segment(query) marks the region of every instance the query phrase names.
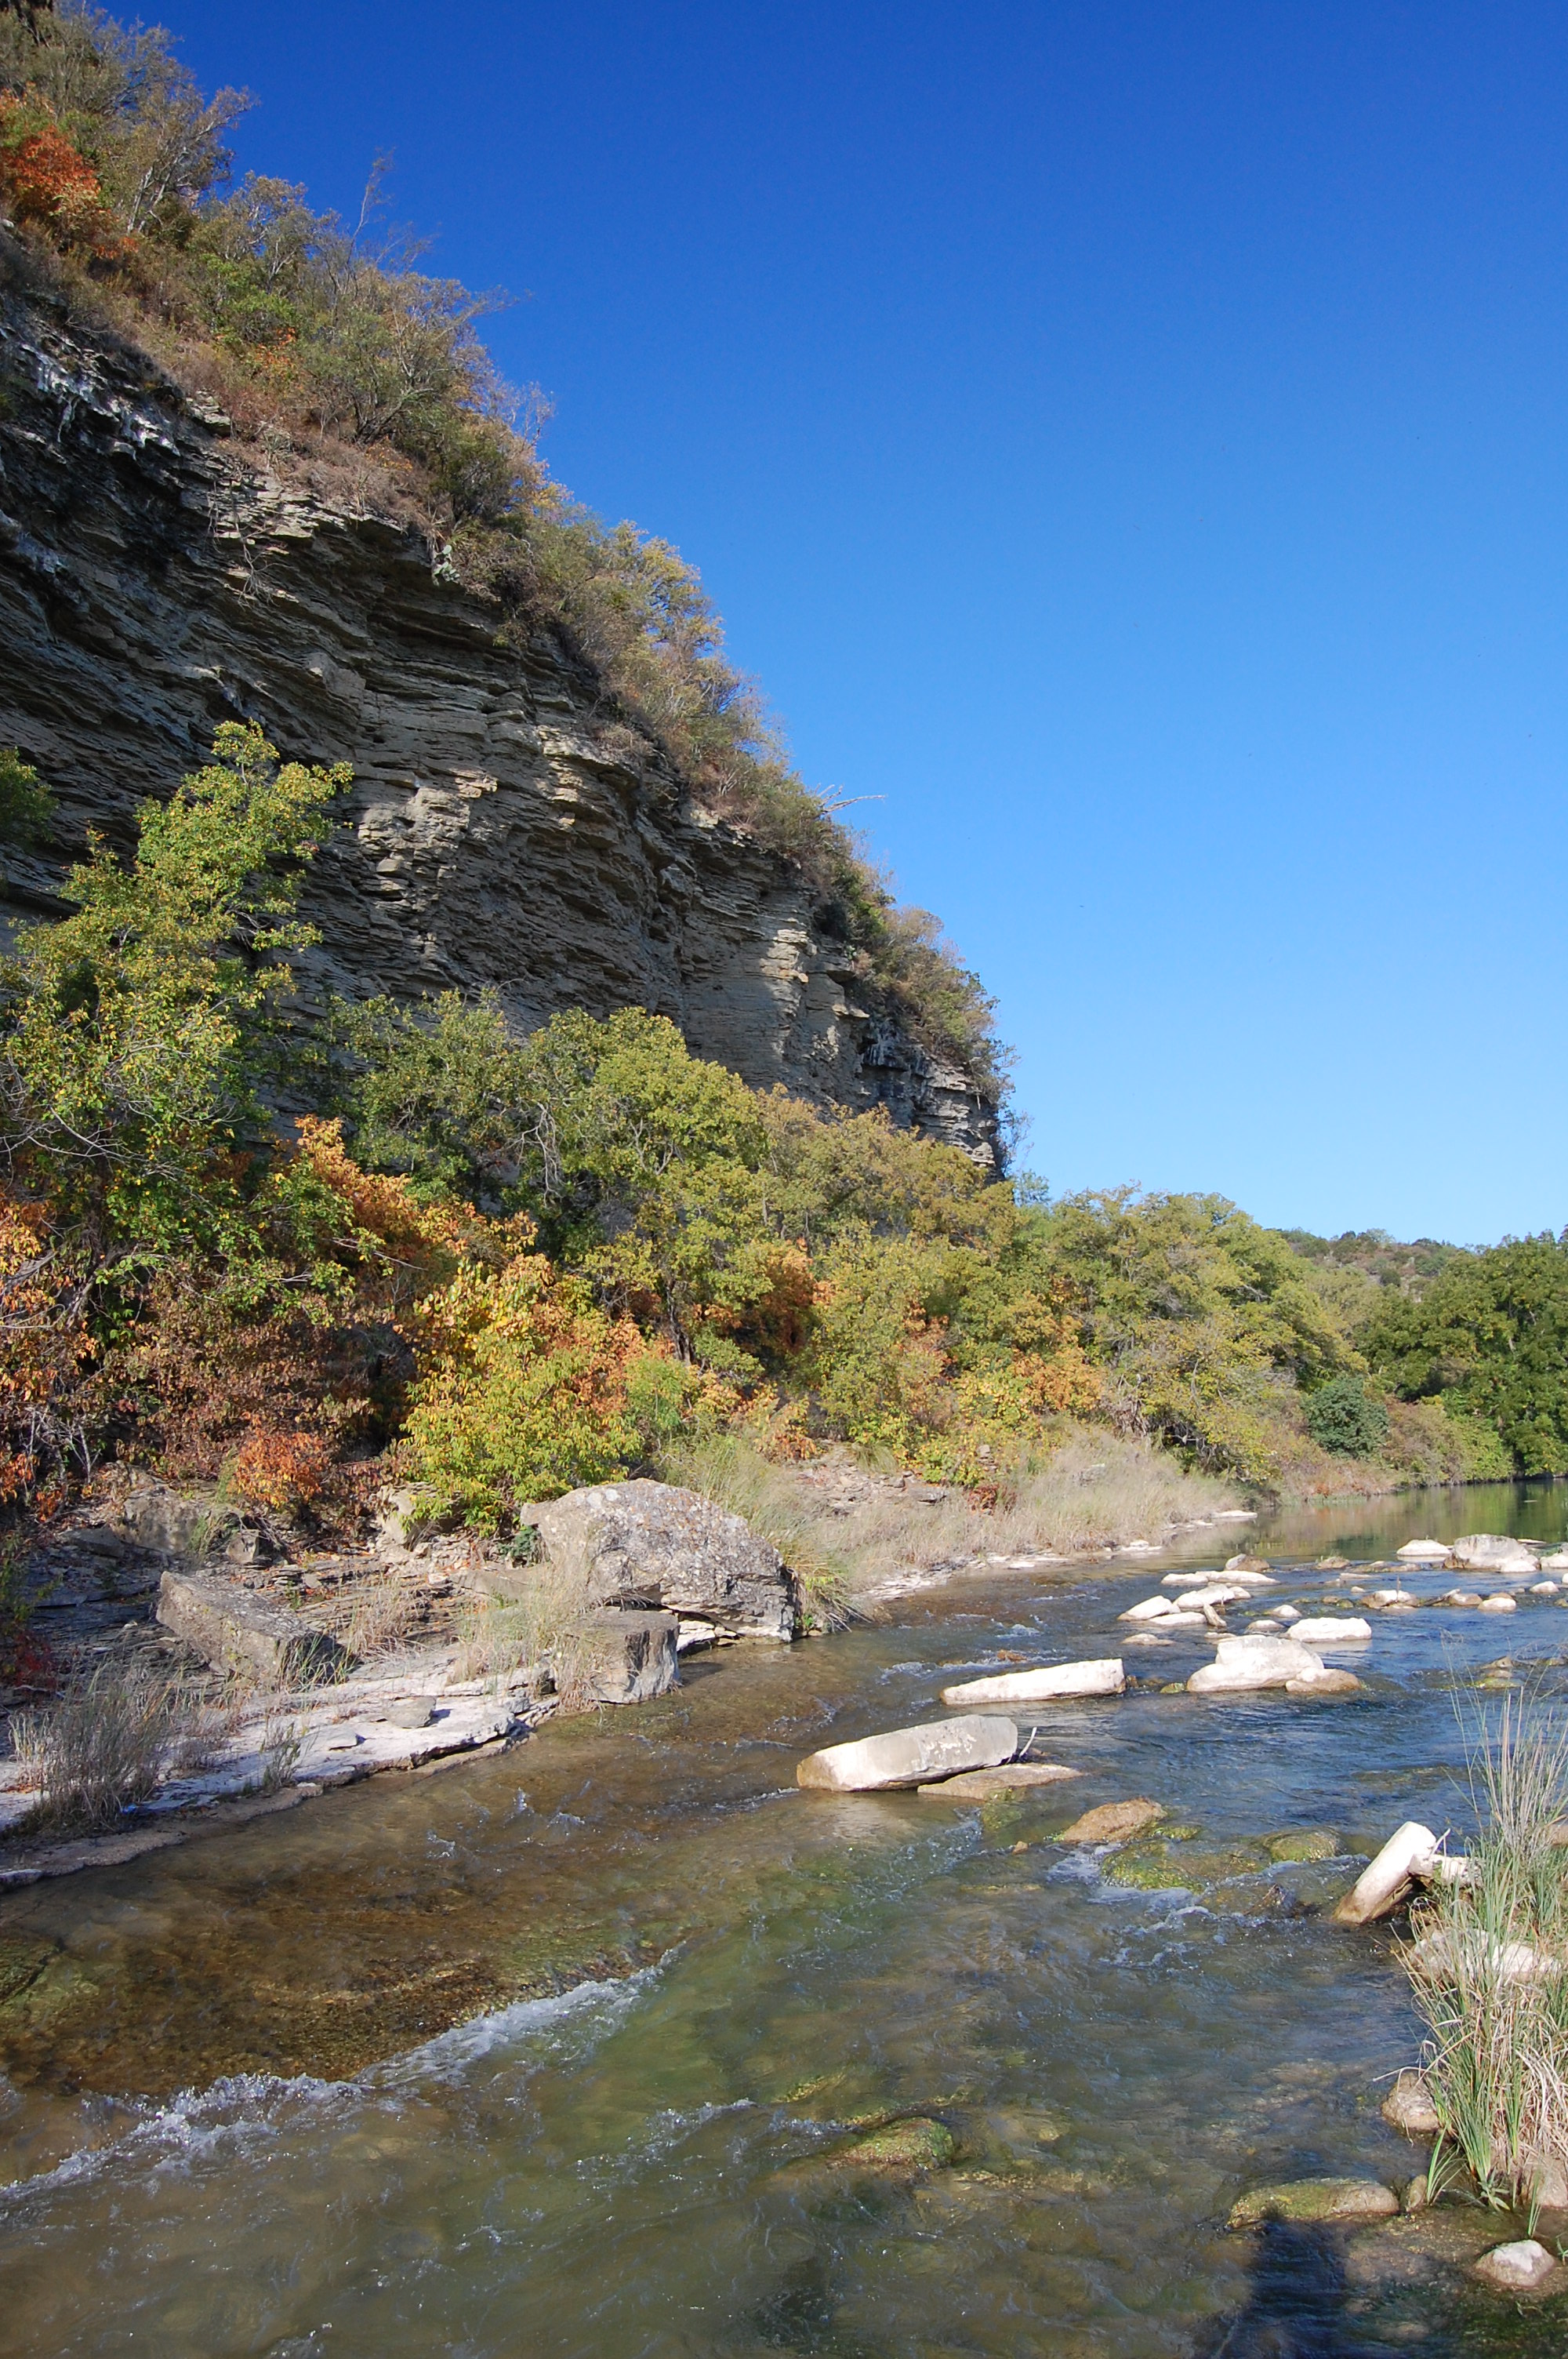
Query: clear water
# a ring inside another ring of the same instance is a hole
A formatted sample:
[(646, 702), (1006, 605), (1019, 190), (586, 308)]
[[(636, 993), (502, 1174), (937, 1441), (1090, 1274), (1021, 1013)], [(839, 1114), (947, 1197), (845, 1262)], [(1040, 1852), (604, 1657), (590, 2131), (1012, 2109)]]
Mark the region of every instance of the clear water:
[[(795, 1760), (815, 1745), (932, 1713), (941, 1683), (1010, 1654), (1076, 1656), (1126, 1642), (1114, 1620), (1175, 1558), (1050, 1581), (1007, 1572), (904, 1601), (898, 1620), (830, 1642), (699, 1659), (661, 1704), (551, 1729), (511, 1755), (432, 1779), (384, 1779), (215, 1842), (16, 1894), (0, 1905), (0, 1988), (35, 1978), (0, 2007), (1, 2349), (21, 2353), (579, 2359), (1082, 2355), (1560, 2352), (1565, 2320), (1487, 2297), (1390, 2230), (1236, 2237), (1223, 2221), (1247, 2184), (1324, 2170), (1410, 2177), (1421, 2157), (1379, 2118), (1379, 2081), (1413, 2058), (1418, 2038), (1387, 1933), (1343, 1933), (1323, 1911), (1349, 1867), (1267, 1865), (1257, 1839), (1292, 1828), (1335, 1829), (1346, 1854), (1368, 1849), (1406, 1816), (1464, 1823), (1456, 1697), (1498, 1656), (1547, 1661), (1568, 1646), (1568, 1607), (1533, 1602), (1509, 1618), (1438, 1612), (1382, 1618), (1357, 1661), (1372, 1693), (1339, 1705), (1139, 1694), (1046, 1712), (1035, 1750), (1085, 1771), (1074, 1786), (979, 1810), (903, 1797), (833, 1799), (794, 1787)], [(1563, 1538), (1568, 1489), (1497, 1487), (1300, 1516), (1255, 1533), (1276, 1563), (1485, 1527)], [(1180, 1849), (1185, 1884), (1130, 1887), (1045, 1839), (1082, 1807), (1141, 1793), (1200, 1832)], [(910, 2185), (832, 2166), (850, 2125), (911, 2110), (937, 2115), (959, 2141), (956, 2168)], [(1208, 1654), (1176, 1640), (1126, 1651), (1130, 1669), (1174, 1680)], [(1217, 1564), (1247, 1527), (1221, 1527), (1181, 1560)], [(1273, 1593), (1305, 1603), (1325, 1588), (1304, 1571)]]

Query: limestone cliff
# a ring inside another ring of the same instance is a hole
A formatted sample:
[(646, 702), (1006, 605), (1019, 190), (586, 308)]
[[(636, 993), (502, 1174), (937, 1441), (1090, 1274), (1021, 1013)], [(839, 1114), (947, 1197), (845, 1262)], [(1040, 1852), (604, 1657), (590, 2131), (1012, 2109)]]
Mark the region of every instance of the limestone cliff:
[[(255, 719), (288, 756), (353, 766), (350, 817), (318, 860), (307, 909), (323, 933), (311, 980), (360, 995), (493, 986), (519, 1024), (532, 1026), (568, 1005), (602, 1014), (633, 1003), (673, 1017), (696, 1052), (720, 1060), (750, 1082), (859, 1109), (881, 1103), (897, 1122), (992, 1157), (996, 1111), (968, 1075), (928, 1056), (861, 980), (834, 913), (785, 860), (694, 809), (659, 745), (611, 710), (593, 672), (552, 634), (503, 644), (499, 609), (447, 578), (424, 535), (348, 497), (307, 487), (298, 470), (227, 435), (226, 421), (186, 398), (146, 359), (31, 296), (0, 304), (0, 744), (17, 745), (59, 798), (59, 853), (78, 851), (89, 826), (126, 842), (135, 801), (200, 763), (219, 720)], [(5, 895), (22, 907), (49, 908), (62, 864), (6, 854)]]

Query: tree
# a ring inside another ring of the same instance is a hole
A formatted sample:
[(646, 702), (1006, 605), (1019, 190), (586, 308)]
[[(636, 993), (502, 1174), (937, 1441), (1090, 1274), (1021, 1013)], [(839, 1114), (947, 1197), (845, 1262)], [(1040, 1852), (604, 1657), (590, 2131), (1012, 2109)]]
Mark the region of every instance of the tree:
[(1388, 1435), (1389, 1415), (1382, 1402), (1368, 1397), (1360, 1376), (1347, 1375), (1334, 1378), (1308, 1395), (1304, 1404), (1304, 1419), (1311, 1437), (1331, 1454), (1359, 1458), (1372, 1457)]
[(260, 1091), (269, 1065), (287, 954), (317, 938), (296, 916), (300, 868), (315, 853), (320, 812), (349, 784), (350, 770), (284, 764), (257, 726), (227, 722), (217, 730), (211, 765), (184, 780), (168, 801), (143, 805), (135, 857), (124, 864), (100, 838), (68, 879), (72, 916), (26, 929), (0, 975), (0, 1167), (50, 1206), (55, 1223), (92, 1232), (94, 1254), (157, 1251), (220, 1234), (241, 1189), (239, 1156), (266, 1127)]
[(1441, 1397), (1453, 1411), (1480, 1419), (1498, 1434), (1520, 1473), (1568, 1472), (1568, 1238), (1542, 1233), (1453, 1260), (1433, 1279), (1420, 1300), (1394, 1299), (1371, 1321), (1363, 1338), (1367, 1357), (1404, 1400)]

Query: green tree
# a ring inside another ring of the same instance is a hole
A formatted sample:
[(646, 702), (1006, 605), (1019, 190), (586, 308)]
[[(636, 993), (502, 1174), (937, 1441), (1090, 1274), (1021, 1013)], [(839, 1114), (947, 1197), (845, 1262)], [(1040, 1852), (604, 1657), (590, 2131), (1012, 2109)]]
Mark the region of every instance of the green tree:
[(217, 730), (211, 765), (184, 780), (168, 801), (143, 805), (135, 857), (124, 864), (99, 838), (67, 882), (73, 915), (27, 929), (0, 974), (0, 1151), (7, 1167), (68, 1225), (87, 1224), (103, 1252), (158, 1252), (221, 1232), (241, 1191), (240, 1152), (267, 1127), (260, 1094), (274, 1050), (278, 995), (290, 977), (286, 956), (316, 938), (295, 914), (301, 864), (315, 853), (322, 810), (349, 785), (350, 772), (283, 762), (258, 727), (229, 722)]
[(1381, 1401), (1368, 1396), (1360, 1376), (1346, 1375), (1330, 1380), (1309, 1394), (1303, 1407), (1308, 1431), (1319, 1446), (1333, 1454), (1358, 1458), (1372, 1457), (1389, 1435), (1389, 1415)]
[(1499, 1436), (1519, 1473), (1568, 1473), (1568, 1238), (1543, 1233), (1450, 1261), (1431, 1282), (1421, 1299), (1390, 1299), (1365, 1331), (1366, 1356), (1403, 1399), (1440, 1398), (1456, 1414), (1479, 1419)]

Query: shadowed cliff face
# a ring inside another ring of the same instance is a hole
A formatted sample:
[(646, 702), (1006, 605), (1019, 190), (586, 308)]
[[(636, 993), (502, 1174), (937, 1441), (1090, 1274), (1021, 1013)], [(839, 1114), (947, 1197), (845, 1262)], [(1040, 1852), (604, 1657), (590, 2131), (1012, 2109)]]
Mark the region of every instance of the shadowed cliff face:
[[(501, 610), (443, 579), (421, 534), (274, 473), (135, 353), (86, 334), (47, 304), (0, 297), (0, 744), (17, 745), (59, 798), (59, 849), (74, 853), (89, 827), (129, 842), (135, 802), (201, 763), (219, 720), (255, 719), (288, 757), (353, 766), (348, 821), (319, 854), (305, 904), (323, 942), (300, 966), (303, 984), (403, 996), (492, 984), (522, 1027), (574, 1005), (600, 1015), (632, 1004), (674, 1018), (695, 1052), (721, 1061), (750, 1082), (861, 1110), (881, 1103), (896, 1122), (994, 1159), (997, 1115), (963, 1072), (930, 1059), (852, 973), (852, 954), (827, 909), (789, 864), (693, 810), (661, 748), (611, 711), (592, 672), (547, 634), (523, 647), (500, 642)], [(0, 891), (14, 908), (50, 908), (61, 864), (7, 852)]]

